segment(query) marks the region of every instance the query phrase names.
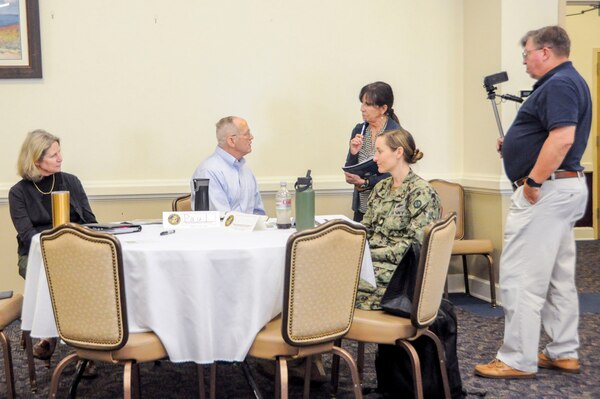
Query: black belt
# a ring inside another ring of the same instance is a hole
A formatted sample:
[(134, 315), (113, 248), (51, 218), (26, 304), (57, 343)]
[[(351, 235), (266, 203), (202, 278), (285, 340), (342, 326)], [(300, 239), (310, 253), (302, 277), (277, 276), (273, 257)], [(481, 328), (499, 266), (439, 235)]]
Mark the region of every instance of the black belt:
[[(548, 180), (552, 180), (569, 178), (580, 177), (584, 177), (584, 171), (556, 171), (549, 176)], [(517, 180), (512, 183), (514, 189), (516, 189), (524, 184), (527, 177), (525, 177)]]

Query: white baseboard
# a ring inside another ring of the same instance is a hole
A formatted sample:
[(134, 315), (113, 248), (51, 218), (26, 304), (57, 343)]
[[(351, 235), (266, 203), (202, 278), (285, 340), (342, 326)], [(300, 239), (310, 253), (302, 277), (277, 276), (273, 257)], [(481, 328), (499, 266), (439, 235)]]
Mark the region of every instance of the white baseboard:
[[(469, 275), (469, 287), (471, 296), (491, 303), (491, 299), (489, 281), (481, 278)], [(448, 289), (449, 293), (465, 293), (464, 280), (462, 272), (448, 275)], [(500, 289), (497, 283), (496, 285), (496, 300), (498, 305), (501, 305)]]
[(578, 240), (594, 240), (595, 238), (594, 231), (593, 227), (577, 227), (574, 229), (575, 239)]

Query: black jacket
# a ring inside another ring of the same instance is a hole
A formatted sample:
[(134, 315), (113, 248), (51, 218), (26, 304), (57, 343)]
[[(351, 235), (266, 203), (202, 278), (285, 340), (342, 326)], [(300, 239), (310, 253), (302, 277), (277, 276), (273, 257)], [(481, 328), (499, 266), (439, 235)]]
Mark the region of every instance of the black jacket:
[[(38, 191), (30, 180), (22, 179), (9, 190), (9, 205), (11, 218), (17, 231), (18, 253), (21, 257), (28, 254), (32, 237), (36, 234), (48, 229), (52, 228), (52, 216), (42, 203), (43, 194)], [(54, 191), (70, 191), (70, 199), (71, 215), (76, 214), (79, 220), (70, 220), (74, 222), (89, 223), (97, 223), (96, 218), (92, 211), (87, 197), (80, 181), (76, 176), (62, 172), (56, 173), (57, 186)]]
[[(381, 180), (390, 176), (390, 174), (388, 173), (381, 174), (379, 173), (375, 176), (373, 176), (368, 179), (368, 190), (372, 190), (375, 185)], [(352, 155), (348, 150), (345, 166), (355, 165), (359, 162), (358, 159), (359, 158), (358, 154)], [(355, 189), (353, 193), (352, 209), (355, 211), (359, 211), (360, 205), (359, 192)], [(394, 120), (390, 118), (385, 129), (385, 131), (395, 130), (400, 128), (400, 124)], [(351, 134), (350, 140), (352, 140), (357, 134), (361, 133), (363, 127), (363, 123), (361, 123), (356, 125)]]

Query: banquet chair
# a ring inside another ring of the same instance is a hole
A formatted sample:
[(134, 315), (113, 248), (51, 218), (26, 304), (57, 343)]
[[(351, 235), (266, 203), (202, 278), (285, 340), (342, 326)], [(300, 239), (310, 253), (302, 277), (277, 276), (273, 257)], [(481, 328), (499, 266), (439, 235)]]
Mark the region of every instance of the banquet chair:
[(7, 390), (7, 398), (11, 399), (15, 397), (14, 374), (13, 369), (11, 348), (10, 341), (7, 335), (4, 331), (5, 328), (14, 321), (20, 318), (23, 300), (23, 296), (20, 294), (14, 294), (11, 298), (1, 299), (0, 302), (0, 340), (3, 353), (4, 367)]
[(172, 201), (172, 211), (175, 212), (192, 211), (191, 204), (191, 194), (187, 194), (176, 198)]
[(350, 354), (342, 348), (335, 346), (334, 341), (342, 337), (350, 329), (366, 240), (366, 231), (363, 227), (339, 220), (327, 222), (315, 228), (295, 233), (288, 240), (286, 248), (284, 293), (282, 314), (269, 322), (257, 335), (248, 354), (256, 358), (275, 360), (275, 397), (288, 398), (288, 380), (287, 361), (307, 357), (304, 379), (304, 398), (308, 398), (310, 393), (311, 357), (319, 354), (332, 352), (343, 358), (351, 369), (354, 393), (357, 398), (362, 397), (356, 364)]
[(467, 255), (480, 255), (485, 257), (488, 266), (490, 289), (491, 306), (496, 308), (495, 271), (492, 255), (494, 248), (490, 239), (464, 239), (465, 211), (465, 196), (463, 187), (459, 184), (437, 179), (433, 179), (430, 183), (440, 197), (442, 206), (444, 212), (456, 212), (457, 216), (456, 229), (456, 234), (452, 252), (452, 256), (461, 256), (462, 260), (465, 291), (467, 295), (470, 295), (469, 284), (469, 278), (467, 260)]
[[(59, 361), (53, 373), (48, 397), (56, 397), (60, 378), (65, 367), (77, 360), (82, 360), (69, 396), (75, 397), (77, 387), (88, 361), (100, 361), (124, 365), (123, 378), (124, 398), (140, 397), (139, 363), (154, 361), (167, 358), (167, 352), (157, 335), (152, 332), (132, 333), (128, 332), (127, 313), (121, 248), (119, 240), (110, 234), (96, 232), (74, 224), (66, 224), (44, 232), (40, 236), (41, 248), (56, 326), (60, 339), (76, 350)], [(198, 365), (200, 397), (204, 397), (203, 366)]]
[[(412, 309), (410, 318), (401, 317), (382, 311), (356, 309), (350, 330), (343, 338), (357, 341), (361, 343), (371, 343), (396, 345), (404, 349), (410, 358), (413, 372), (413, 379), (415, 398), (423, 398), (423, 384), (421, 376), (421, 369), (419, 357), (411, 342), (421, 336), (428, 336), (435, 344), (442, 378), (445, 397), (450, 399), (450, 391), (445, 362), (445, 354), (441, 341), (429, 328), (436, 318), (440, 307), (449, 265), (456, 226), (456, 216), (453, 212), (445, 218), (427, 226), (425, 230), (424, 239), (420, 254), (415, 290), (412, 302)], [(337, 360), (334, 356), (332, 370), (332, 382), (334, 393), (337, 389)], [(364, 353), (358, 353), (359, 363), (363, 363)], [(359, 351), (364, 350), (364, 345), (359, 345)], [(363, 365), (359, 364), (357, 368), (361, 371)]]

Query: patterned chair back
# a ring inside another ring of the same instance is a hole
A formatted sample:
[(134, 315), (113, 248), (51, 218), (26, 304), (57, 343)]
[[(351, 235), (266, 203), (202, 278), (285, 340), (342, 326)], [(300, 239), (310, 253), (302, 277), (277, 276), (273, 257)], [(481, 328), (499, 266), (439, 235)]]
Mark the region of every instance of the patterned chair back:
[(282, 334), (285, 341), (292, 346), (307, 346), (332, 341), (343, 336), (349, 329), (353, 318), (355, 301), (365, 247), (366, 231), (364, 227), (344, 221), (331, 221), (315, 228), (296, 233), (289, 238), (286, 250), (285, 290), (283, 311)]
[(464, 238), (464, 230), (465, 196), (463, 187), (459, 183), (454, 183), (439, 179), (436, 179), (428, 181), (439, 195), (443, 211), (446, 215), (451, 212), (456, 212), (456, 232), (455, 239), (460, 240)]
[(85, 349), (104, 350), (117, 350), (127, 343), (128, 333), (121, 249), (119, 241), (112, 235), (93, 231), (75, 224), (65, 224), (41, 234), (41, 248), (56, 325), (60, 338), (73, 347)]
[(456, 214), (453, 212), (445, 218), (431, 224), (425, 229), (424, 241), (421, 249), (414, 296), (413, 301), (413, 310), (411, 314), (411, 321), (416, 328), (426, 328), (435, 320), (440, 306), (450, 261), (456, 228)]

